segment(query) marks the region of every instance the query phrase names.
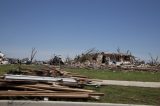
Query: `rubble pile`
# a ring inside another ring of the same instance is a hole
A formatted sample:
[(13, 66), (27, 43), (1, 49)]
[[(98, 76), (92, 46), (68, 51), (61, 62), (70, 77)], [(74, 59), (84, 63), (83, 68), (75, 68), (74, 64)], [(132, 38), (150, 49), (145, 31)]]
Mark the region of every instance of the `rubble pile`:
[(111, 64), (113, 65), (100, 64), (102, 65), (94, 64), (89, 64), (79, 63), (75, 63), (73, 66), (73, 64), (69, 66), (68, 64), (66, 67), (73, 68), (80, 68), (95, 69), (104, 69), (122, 71), (140, 71), (155, 72), (160, 72), (160, 66), (153, 66), (145, 64), (138, 65), (132, 64), (124, 65), (126, 64), (117, 65)]
[(30, 70), (24, 69), (22, 70), (23, 76), (22, 74), (18, 75), (12, 74), (5, 74), (0, 80), (0, 99), (14, 99), (18, 98), (25, 99), (33, 99), (38, 98), (50, 100), (55, 99), (92, 99), (90, 98), (98, 99), (105, 94), (101, 93), (96, 93), (95, 91), (86, 89), (82, 89), (85, 85), (90, 84), (91, 80), (84, 76), (73, 74), (63, 71), (58, 70), (54, 67), (51, 67), (49, 66), (44, 69), (40, 70)]
[(152, 66), (144, 64), (140, 64), (142, 65), (122, 65), (116, 69), (122, 70), (133, 71), (141, 71), (154, 72), (159, 72), (160, 71), (160, 67), (158, 66)]
[(160, 71), (160, 65), (158, 61), (158, 57), (155, 59), (151, 56), (150, 55), (151, 59), (148, 63), (144, 63), (146, 62), (142, 60), (137, 58), (138, 57), (133, 56), (131, 52), (129, 51), (122, 53), (124, 52), (120, 52), (120, 50), (117, 50), (117, 53), (103, 52), (99, 52), (94, 49), (91, 49), (75, 57), (74, 60), (70, 61), (66, 64), (66, 67), (73, 68), (80, 68), (97, 69), (102, 69), (117, 70), (124, 71), (122, 70), (129, 71), (148, 71), (155, 72)]

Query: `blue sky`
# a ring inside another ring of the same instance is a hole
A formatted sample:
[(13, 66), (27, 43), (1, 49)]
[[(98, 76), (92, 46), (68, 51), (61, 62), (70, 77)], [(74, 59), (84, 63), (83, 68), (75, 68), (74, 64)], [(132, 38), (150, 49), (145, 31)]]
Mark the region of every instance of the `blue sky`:
[(145, 59), (149, 58), (149, 53), (155, 56), (160, 56), (160, 1), (158, 0), (0, 0), (0, 51), (4, 52), (9, 57), (15, 57), (19, 58), (28, 57), (30, 54), (32, 46), (36, 48), (38, 52), (36, 58), (41, 60), (50, 58), (54, 54), (62, 55), (63, 57), (70, 56), (72, 57), (86, 50), (94, 47), (102, 51), (106, 51), (115, 52), (118, 47), (123, 51), (129, 50), (136, 56)]

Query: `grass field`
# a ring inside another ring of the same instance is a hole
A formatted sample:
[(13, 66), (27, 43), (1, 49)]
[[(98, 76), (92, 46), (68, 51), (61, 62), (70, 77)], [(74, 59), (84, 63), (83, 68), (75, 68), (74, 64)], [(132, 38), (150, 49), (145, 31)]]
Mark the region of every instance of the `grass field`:
[(14, 70), (18, 69), (18, 65), (0, 65), (0, 75), (2, 75), (6, 73), (10, 70)]
[(102, 92), (106, 95), (103, 97), (98, 101), (96, 102), (101, 102), (114, 103), (135, 104), (143, 104), (156, 105), (160, 105), (160, 87), (159, 89), (151, 88), (147, 88), (131, 87), (115, 86), (104, 86), (99, 88), (91, 87), (87, 87), (88, 89), (92, 89), (98, 91), (98, 92)]
[(0, 65), (0, 75), (2, 75), (6, 73), (11, 70), (18, 70), (20, 66), (22, 68), (27, 68), (35, 70), (33, 69), (40, 69), (45, 66), (39, 65), (21, 65), (21, 66), (17, 64), (16, 65), (10, 64), (12, 65)]
[[(119, 103), (138, 104), (145, 104), (156, 105), (160, 105), (160, 88), (146, 88), (132, 87), (114, 86), (102, 86), (99, 88), (88, 86), (87, 85), (86, 89), (92, 89), (98, 92), (104, 93), (106, 95), (97, 101), (93, 100), (89, 100), (89, 102), (95, 102), (112, 103)], [(160, 81), (160, 73), (142, 72), (128, 72), (116, 71), (102, 70), (98, 70), (80, 69), (72, 69), (67, 68), (63, 69), (63, 70), (71, 72), (76, 73), (87, 76), (90, 78), (100, 79), (119, 80), (123, 80), (144, 81)], [(0, 75), (2, 75), (8, 71), (11, 70), (15, 70), (19, 68), (19, 65), (0, 65)], [(45, 66), (37, 65), (21, 65), (22, 68), (39, 69), (40, 69)]]
[[(74, 73), (80, 74), (86, 76), (88, 76), (90, 78), (97, 79), (114, 80), (119, 80), (136, 81), (147, 81), (160, 82), (160, 72), (152, 73), (154, 72), (135, 72), (119, 71), (103, 70), (97, 69), (99, 70), (83, 69), (77, 69), (65, 68), (62, 70), (68, 71)], [(0, 75), (2, 75), (10, 70), (17, 70), (19, 67), (19, 65), (0, 65)], [(40, 65), (21, 65), (22, 69), (23, 68), (39, 69), (45, 66)]]
[[(160, 105), (160, 88), (149, 88), (133, 87), (115, 86), (103, 86), (99, 88), (91, 87), (87, 87), (87, 89), (92, 89), (105, 94), (104, 98), (103, 96), (99, 101), (96, 102), (119, 103), (137, 104), (156, 105)], [(137, 81), (148, 81), (159, 82), (160, 80), (160, 72), (155, 73), (149, 72), (136, 72), (118, 71), (102, 70), (98, 69), (100, 70), (81, 69), (77, 69), (65, 68), (66, 71), (83, 75), (87, 76), (90, 78), (100, 79), (113, 80), (118, 80)]]
[(83, 69), (77, 69), (65, 68), (64, 70), (75, 73), (87, 76), (90, 78), (97, 79), (112, 80), (120, 80), (135, 81), (147, 81), (160, 82), (160, 72), (152, 73), (154, 72), (133, 72), (121, 71), (117, 71), (103, 70), (97, 69), (99, 70)]

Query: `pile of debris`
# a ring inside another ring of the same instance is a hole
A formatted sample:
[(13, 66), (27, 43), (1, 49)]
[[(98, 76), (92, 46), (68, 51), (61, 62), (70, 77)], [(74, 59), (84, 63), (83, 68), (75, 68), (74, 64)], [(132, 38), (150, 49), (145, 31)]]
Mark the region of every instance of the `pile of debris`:
[(2, 54), (0, 50), (0, 64), (8, 64), (7, 58), (6, 60), (4, 53), (3, 55), (3, 52)]
[[(100, 52), (97, 50), (93, 49), (90, 49), (83, 53), (75, 57), (74, 60), (72, 60), (68, 59), (67, 62), (66, 67), (73, 68), (79, 68), (96, 69), (103, 69), (123, 71), (142, 71), (159, 72), (160, 70), (160, 64), (158, 56), (155, 58), (150, 54), (151, 59), (150, 60), (150, 61), (146, 63), (146, 62), (140, 59), (139, 59), (133, 55), (132, 54), (128, 49), (127, 52), (121, 52), (120, 49), (117, 49), (117, 52), (113, 53), (107, 52)], [(71, 61), (68, 61), (69, 60)]]
[(122, 65), (119, 67), (117, 68), (121, 70), (135, 71), (141, 71), (154, 72), (159, 72), (160, 71), (160, 67), (158, 66), (153, 66), (146, 64), (143, 64), (139, 65)]
[[(36, 71), (31, 70), (25, 71), (28, 69), (24, 69), (24, 71), (25, 75), (21, 75), (5, 74), (0, 80), (0, 99), (8, 99), (12, 98), (17, 99), (31, 99), (35, 98), (47, 100), (61, 99), (89, 99), (91, 98), (98, 99), (105, 94), (101, 93), (97, 93), (92, 90), (84, 89), (82, 89), (85, 85), (90, 84), (91, 80), (83, 76), (78, 75), (69, 73), (67, 72), (58, 70), (54, 67), (49, 67), (42, 71), (43, 72), (36, 70)], [(35, 75), (37, 74), (38, 71), (38, 75), (41, 73), (41, 76), (40, 76)]]

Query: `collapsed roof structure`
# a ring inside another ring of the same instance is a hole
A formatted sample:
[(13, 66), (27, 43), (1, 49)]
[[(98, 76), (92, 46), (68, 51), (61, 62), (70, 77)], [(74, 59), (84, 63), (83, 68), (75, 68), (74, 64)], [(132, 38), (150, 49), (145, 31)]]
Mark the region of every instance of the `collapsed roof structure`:
[(101, 53), (102, 57), (101, 62), (104, 63), (111, 65), (112, 64), (120, 65), (121, 64), (133, 64), (135, 59), (135, 57), (130, 54), (118, 53)]
[(104, 64), (109, 65), (116, 64), (114, 65), (129, 64), (133, 64), (135, 60), (135, 57), (134, 56), (130, 54), (118, 53), (106, 53), (102, 52), (100, 53), (84, 54), (80, 55), (82, 56), (77, 56), (75, 59), (76, 62), (78, 62), (82, 63), (87, 61), (91, 63), (100, 64), (98, 65)]

